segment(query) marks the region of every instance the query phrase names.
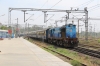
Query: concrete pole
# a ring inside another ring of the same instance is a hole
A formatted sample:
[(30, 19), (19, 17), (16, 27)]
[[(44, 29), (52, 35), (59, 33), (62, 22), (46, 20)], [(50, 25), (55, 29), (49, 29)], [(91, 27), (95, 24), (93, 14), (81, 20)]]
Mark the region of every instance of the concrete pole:
[(67, 20), (68, 18), (66, 14), (66, 17), (65, 20), (66, 18), (65, 25), (67, 25)]
[[(27, 11), (23, 11), (24, 13), (24, 24), (25, 22), (25, 12)], [(24, 28), (24, 37), (25, 35), (25, 29), (27, 28)]]
[[(11, 9), (9, 7), (8, 12), (8, 30), (12, 30), (11, 25)], [(9, 34), (9, 40), (11, 38), (11, 34)]]
[(66, 17), (65, 25), (67, 25), (67, 22), (69, 18), (69, 12), (67, 17), (67, 14)]
[(18, 21), (18, 17), (17, 19), (17, 37), (19, 32)]
[(25, 12), (27, 11), (24, 11), (24, 24), (25, 22)]
[(84, 9), (85, 13), (85, 40), (88, 41), (88, 14), (87, 7)]
[(17, 21), (16, 30), (16, 39), (18, 36), (18, 19), (17, 17)]
[(48, 11), (44, 11), (44, 23), (46, 23), (46, 28), (47, 26), (47, 16), (46, 12)]
[(78, 39), (79, 37), (79, 19), (78, 21)]
[(46, 17), (47, 19), (46, 11), (44, 11), (44, 23), (46, 23)]

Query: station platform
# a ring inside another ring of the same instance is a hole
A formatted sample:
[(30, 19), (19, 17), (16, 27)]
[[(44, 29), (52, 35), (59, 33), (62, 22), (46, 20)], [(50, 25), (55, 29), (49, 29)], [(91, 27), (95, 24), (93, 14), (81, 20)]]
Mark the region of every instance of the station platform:
[(15, 38), (11, 39), (10, 40), (8, 39), (0, 40), (0, 52), (1, 50), (0, 55), (0, 66), (72, 66), (72, 65), (66, 62), (65, 62), (57, 57), (48, 52), (44, 50), (32, 43), (22, 38)]

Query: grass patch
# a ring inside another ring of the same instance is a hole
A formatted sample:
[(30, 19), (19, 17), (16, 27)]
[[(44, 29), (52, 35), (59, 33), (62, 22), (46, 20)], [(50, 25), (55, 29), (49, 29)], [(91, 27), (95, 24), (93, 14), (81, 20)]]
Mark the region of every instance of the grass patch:
[(41, 48), (48, 52), (52, 53), (52, 54), (56, 55), (56, 53), (49, 50), (45, 48)]
[(71, 64), (74, 66), (82, 66), (80, 63), (74, 60), (71, 60)]
[[(85, 55), (79, 54), (80, 53), (74, 52), (67, 49), (66, 48), (61, 48), (53, 45), (50, 45), (50, 44), (49, 45), (44, 43), (42, 43), (43, 44), (46, 45), (49, 49), (56, 51), (68, 57), (73, 58), (74, 60), (70, 61), (70, 62), (73, 66), (83, 66), (78, 62), (85, 63), (86, 65), (88, 65), (88, 66), (94, 66), (94, 65), (89, 65), (89, 64), (92, 64), (90, 63), (90, 58), (88, 56), (84, 56)], [(43, 49), (53, 54), (56, 55), (59, 57), (57, 54), (45, 48), (40, 47)], [(36, 43), (39, 43), (39, 42), (38, 42), (34, 40), (34, 41), (31, 39), (27, 41), (33, 42), (33, 43), (36, 42)], [(89, 41), (90, 44), (92, 42), (92, 45), (94, 45), (94, 42), (91, 40)], [(98, 63), (98, 62), (95, 62), (95, 63)], [(84, 42), (85, 43), (85, 41)], [(77, 60), (75, 61), (75, 60)], [(40, 43), (41, 44), (41, 43)]]
[(100, 39), (99, 38), (98, 43), (100, 43)]
[(51, 45), (47, 47), (50, 49), (56, 51), (62, 54), (71, 58), (77, 58), (78, 55), (77, 52), (72, 52), (68, 50), (65, 48), (59, 48), (61, 47), (57, 48), (57, 46), (55, 49), (55, 46)]

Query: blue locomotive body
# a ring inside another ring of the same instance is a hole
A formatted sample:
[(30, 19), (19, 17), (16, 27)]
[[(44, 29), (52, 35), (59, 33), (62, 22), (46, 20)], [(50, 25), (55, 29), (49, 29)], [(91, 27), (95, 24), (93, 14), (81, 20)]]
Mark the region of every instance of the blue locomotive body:
[(70, 24), (65, 27), (66, 29), (66, 38), (69, 38), (67, 37), (72, 38), (76, 38), (76, 26), (71, 24)]
[[(37, 31), (31, 32), (30, 33), (28, 36), (38, 39), (42, 39), (48, 42), (49, 43), (57, 44), (58, 45), (68, 47), (74, 47), (78, 46), (78, 39), (76, 37), (76, 25), (70, 24), (66, 25), (65, 25), (61, 27), (49, 28), (49, 29)], [(33, 35), (34, 35), (34, 36), (33, 37)]]
[(60, 31), (61, 33), (60, 27), (56, 27), (58, 28), (54, 28), (54, 32), (53, 36), (56, 38), (61, 38), (61, 36)]
[(69, 47), (74, 47), (78, 45), (78, 39), (76, 37), (76, 25), (70, 24), (66, 25), (63, 25), (65, 26), (53, 28), (48, 30), (48, 42), (50, 43), (54, 43), (58, 45)]

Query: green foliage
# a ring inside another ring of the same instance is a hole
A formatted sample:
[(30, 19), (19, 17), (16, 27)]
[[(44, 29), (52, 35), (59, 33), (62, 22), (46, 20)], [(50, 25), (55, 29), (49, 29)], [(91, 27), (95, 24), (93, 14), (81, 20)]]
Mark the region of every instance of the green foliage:
[(2, 30), (6, 30), (9, 29), (5, 26), (1, 26), (0, 29)]
[(99, 38), (98, 43), (100, 43), (100, 39)]
[(82, 66), (80, 63), (74, 60), (71, 60), (71, 64), (74, 66)]
[(85, 58), (86, 60), (90, 58), (88, 57), (87, 55)]

